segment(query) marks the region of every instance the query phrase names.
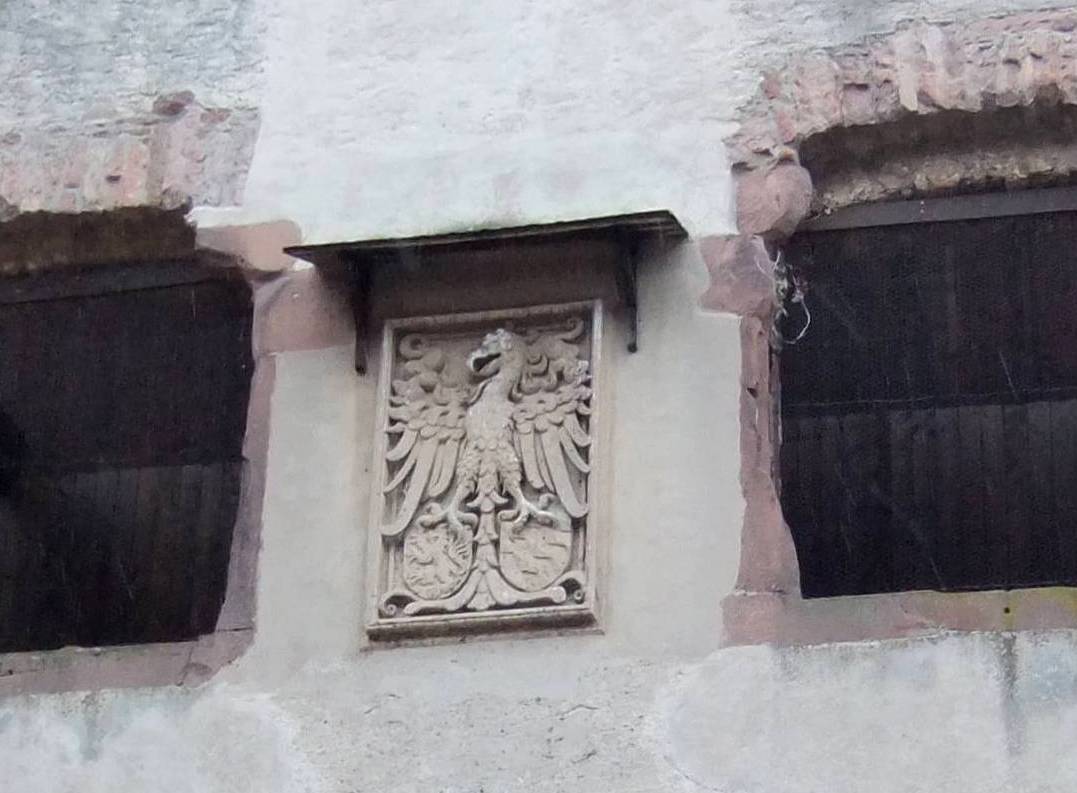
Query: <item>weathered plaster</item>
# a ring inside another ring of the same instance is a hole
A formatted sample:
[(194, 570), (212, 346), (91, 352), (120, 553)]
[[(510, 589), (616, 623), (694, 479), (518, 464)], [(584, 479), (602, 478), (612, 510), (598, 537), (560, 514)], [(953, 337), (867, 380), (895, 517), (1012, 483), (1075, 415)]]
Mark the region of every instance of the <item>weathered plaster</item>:
[[(10, 697), (0, 702), (0, 767), (21, 793), (169, 789), (180, 793), (414, 791), (860, 791), (1071, 791), (1077, 782), (1067, 743), (1077, 716), (1074, 634), (962, 635), (778, 650), (764, 646), (718, 649), (723, 623), (719, 600), (735, 588), (745, 505), (738, 480), (739, 444), (765, 450), (770, 425), (741, 424), (742, 416), (770, 414), (744, 395), (767, 393), (765, 283), (739, 270), (711, 307), (753, 314), (740, 331), (753, 342), (742, 389), (738, 320), (695, 311), (716, 240), (681, 248), (671, 268), (643, 268), (641, 352), (615, 358), (613, 491), (620, 496), (610, 541), (610, 588), (603, 633), (367, 650), (361, 632), (362, 551), (374, 385), (351, 370), (350, 321), (339, 292), (312, 271), (263, 276), (273, 307), (259, 344), (275, 364), (255, 639), (247, 653), (200, 686)], [(899, 0), (883, 3), (776, 0), (419, 4), (402, 15), (399, 3), (265, 3), (238, 4), (234, 24), (223, 4), (106, 6), (104, 19), (129, 20), (139, 36), (108, 36), (127, 48), (118, 86), (93, 69), (64, 69), (63, 92), (37, 92), (31, 79), (19, 83), (45, 119), (87, 112), (92, 103), (67, 101), (80, 93), (131, 96), (142, 113), (162, 95), (190, 89), (206, 107), (257, 107), (261, 128), (240, 207), (194, 211), (202, 226), (289, 218), (309, 243), (670, 207), (701, 237), (731, 231), (733, 182), (719, 140), (733, 131), (762, 74), (806, 52), (893, 31), (901, 20), (923, 15), (949, 21), (1048, 5), (1038, 0)], [(755, 478), (744, 489), (755, 518), (781, 533), (771, 479)], [(763, 560), (754, 570), (789, 576), (788, 544), (745, 550)], [(743, 568), (739, 581), (773, 600), (796, 579), (752, 576)], [(26, 195), (51, 194), (49, 171), (39, 162), (20, 169), (47, 182)], [(755, 243), (739, 248), (738, 267), (756, 266)], [(745, 459), (749, 478), (769, 465), (759, 451)], [(95, 58), (92, 46), (63, 53), (72, 63)], [(38, 12), (28, 0), (4, 8), (22, 17)], [(68, 685), (94, 687), (100, 679), (72, 674)], [(75, 7), (52, 4), (42, 14), (71, 16)]]
[(648, 0), (506, 4), (497, 0), (423, 5), (421, 12), (403, 14), (394, 0), (370, 0), (359, 14), (349, 0), (321, 0), (315, 13), (300, 3), (267, 3), (262, 123), (242, 205), (231, 210), (195, 210), (199, 225), (289, 218), (301, 225), (307, 243), (510, 226), (670, 207), (691, 230), (728, 230), (731, 202), (724, 188), (728, 166), (720, 139), (733, 129), (725, 90), (710, 90), (730, 72), (725, 33), (731, 17), (726, 4), (699, 0)]
[(333, 791), (554, 793), (570, 790), (789, 793), (873, 790), (1006, 793), (1072, 790), (1077, 774), (1068, 746), (1077, 714), (1077, 641), (1072, 633), (950, 635), (925, 639), (780, 649), (761, 646), (721, 650), (695, 662), (618, 659), (604, 654), (599, 636), (395, 649), (350, 659), (306, 665), (270, 687), (219, 681), (196, 690), (166, 689), (8, 699), (0, 716), (0, 756), (9, 779), (21, 780), (20, 792), (159, 790), (198, 793)]
[(162, 7), (124, 0), (106, 0), (90, 7), (80, 3), (48, 3), (18, 0), (0, 5), (0, 180), (0, 199), (22, 211), (81, 212), (128, 206), (180, 206), (188, 197), (196, 204), (233, 204), (239, 202), (260, 121), (254, 95), (261, 84), (261, 23), (254, 0), (237, 2), (181, 0)]
[(1064, 734), (1073, 727), (1076, 672), (1073, 633), (952, 635), (928, 640), (857, 643), (814, 648), (743, 648), (717, 653), (686, 673), (666, 695), (671, 762), (703, 790), (784, 792), (890, 790), (917, 791), (1063, 791), (1072, 786), (1075, 767), (1064, 747)]

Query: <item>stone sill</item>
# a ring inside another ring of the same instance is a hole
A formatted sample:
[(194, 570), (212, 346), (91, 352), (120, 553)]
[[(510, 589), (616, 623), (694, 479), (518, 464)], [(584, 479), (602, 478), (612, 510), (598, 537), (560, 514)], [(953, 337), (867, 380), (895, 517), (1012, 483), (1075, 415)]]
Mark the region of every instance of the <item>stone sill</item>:
[(218, 632), (185, 642), (88, 648), (68, 647), (53, 651), (0, 654), (0, 697), (18, 695), (101, 689), (170, 686), (196, 686), (207, 680), (221, 668), (242, 655), (253, 639), (253, 628)]
[(458, 615), (431, 615), (402, 618), (381, 618), (370, 623), (367, 627), (368, 636), (374, 640), (422, 639), (451, 637), (458, 640), (464, 636), (485, 633), (507, 633), (545, 628), (558, 628), (575, 629), (597, 626), (597, 616), (593, 607), (589, 603), (577, 606), (563, 606), (524, 608), (511, 611), (499, 611)]
[(800, 645), (931, 636), (949, 632), (1007, 632), (1033, 630), (1077, 629), (1077, 587), (1045, 587), (1032, 589), (948, 593), (924, 591), (809, 599), (791, 593), (737, 591), (723, 601), (725, 633), (722, 644), (729, 646), (757, 644)]

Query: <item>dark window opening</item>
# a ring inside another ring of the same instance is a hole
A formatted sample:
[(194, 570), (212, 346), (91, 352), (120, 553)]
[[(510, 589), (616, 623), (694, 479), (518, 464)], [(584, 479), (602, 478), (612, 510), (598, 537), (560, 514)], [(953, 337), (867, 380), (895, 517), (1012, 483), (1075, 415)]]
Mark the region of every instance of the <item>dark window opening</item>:
[(779, 357), (782, 409), (781, 504), (796, 545), (803, 595), (813, 597), (925, 589), (966, 590), (1077, 584), (1077, 212), (1050, 213), (810, 232), (796, 236), (787, 253), (805, 290), (813, 324), (799, 344), (783, 348)]
[(68, 645), (89, 646), (187, 640), (213, 631), (224, 598), (232, 533), (240, 497), (243, 441), (251, 377), (251, 292), (243, 279), (192, 263), (160, 270), (172, 278), (154, 278), (155, 265), (77, 275), (27, 277), (0, 282), (0, 652), (46, 650)]

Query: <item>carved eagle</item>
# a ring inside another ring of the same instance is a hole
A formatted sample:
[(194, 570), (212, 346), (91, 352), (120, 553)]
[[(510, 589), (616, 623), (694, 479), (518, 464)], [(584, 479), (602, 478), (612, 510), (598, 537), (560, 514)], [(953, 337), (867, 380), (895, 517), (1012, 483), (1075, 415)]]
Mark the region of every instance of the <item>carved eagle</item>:
[[(466, 358), (466, 367), (452, 366), (444, 351), (420, 333), (404, 336), (397, 345), (406, 377), (392, 381), (386, 432), (393, 438), (385, 456), (391, 474), (383, 490), (392, 508), (381, 533), (390, 540), (407, 535), (416, 551), (409, 556), (419, 595), (441, 604), (426, 604), (426, 610), (479, 609), (522, 601), (564, 600), (564, 592), (550, 591), (557, 577), (551, 573), (529, 576), (519, 570), (506, 581), (498, 550), (506, 531), (516, 536), (528, 525), (571, 533), (572, 521), (587, 515), (586, 475), (590, 470), (588, 458), (591, 388), (588, 362), (580, 358), (577, 341), (585, 323), (577, 318), (555, 331), (520, 333), (502, 327), (488, 334)], [(441, 532), (439, 544), (424, 543), (423, 532)], [(539, 547), (534, 554), (539, 559), (552, 558)], [(536, 590), (524, 598), (520, 589)]]

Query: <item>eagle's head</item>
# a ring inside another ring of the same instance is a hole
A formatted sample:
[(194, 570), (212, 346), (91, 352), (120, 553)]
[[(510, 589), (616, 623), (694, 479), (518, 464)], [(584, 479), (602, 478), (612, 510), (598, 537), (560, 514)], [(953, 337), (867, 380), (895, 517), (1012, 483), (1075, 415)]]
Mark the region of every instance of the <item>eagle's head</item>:
[(499, 328), (485, 336), (480, 346), (470, 353), (467, 359), (467, 366), (478, 377), (487, 378), (497, 374), (506, 368), (506, 364), (521, 364), (523, 343), (520, 337), (504, 328)]

